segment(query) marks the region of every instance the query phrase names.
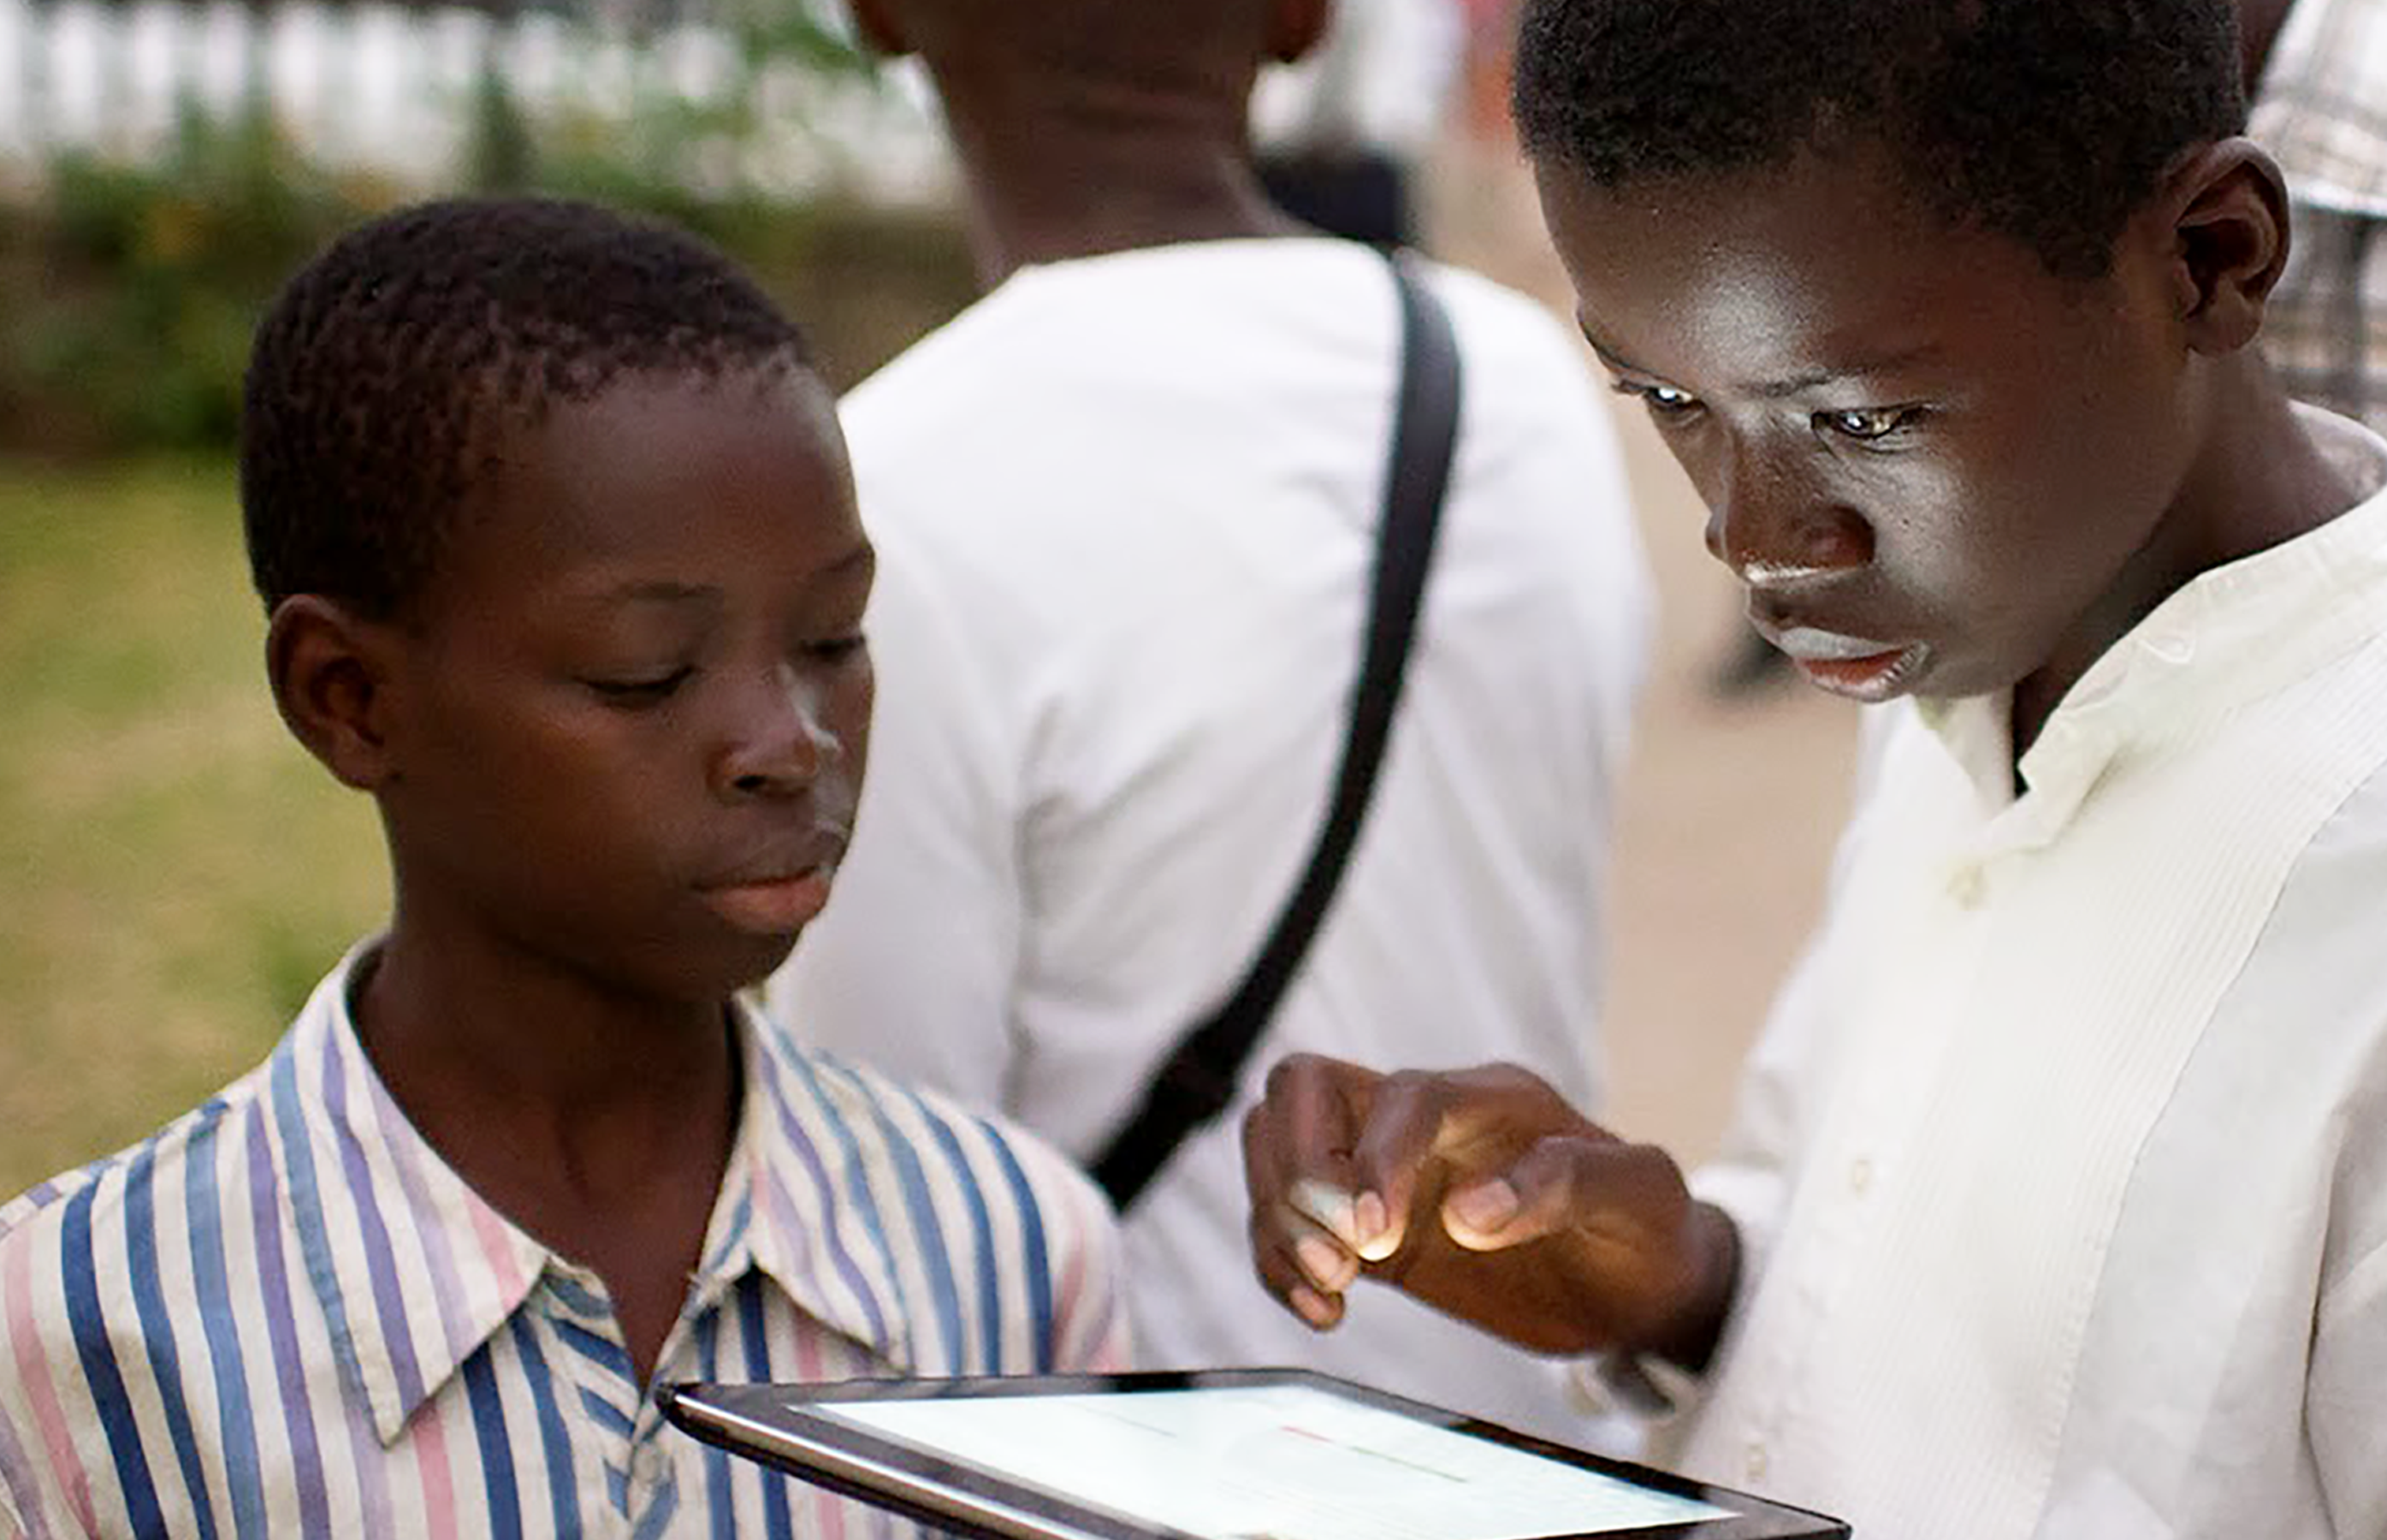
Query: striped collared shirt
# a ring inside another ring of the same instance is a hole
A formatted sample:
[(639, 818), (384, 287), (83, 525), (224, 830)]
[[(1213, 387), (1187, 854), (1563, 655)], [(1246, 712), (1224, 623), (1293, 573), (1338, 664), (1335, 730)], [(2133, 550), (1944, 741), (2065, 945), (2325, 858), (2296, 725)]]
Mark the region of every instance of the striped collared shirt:
[(2387, 0), (2296, 0), (2281, 27), (2257, 93), (2249, 133), (2278, 157), (2293, 196), (2289, 265), (2270, 297), (2264, 326), (2264, 348), (2292, 392), (2387, 432)]
[[(895, 1532), (892, 1521), (699, 1445), (663, 1422), (637, 1382), (601, 1281), (511, 1224), (466, 1186), (410, 1125), (366, 1061), (345, 1004), (357, 953), (331, 975), (268, 1062), (141, 1146), (31, 1192), (0, 1211), (0, 1535), (730, 1535), (873, 1536)], [(1121, 1367), (1125, 1349), (1111, 1223), (1098, 1193), (1049, 1149), (988, 1119), (790, 1044), (741, 1012), (747, 1082), (740, 1127), (684, 1311), (664, 1346), (654, 1378), (762, 1381)]]

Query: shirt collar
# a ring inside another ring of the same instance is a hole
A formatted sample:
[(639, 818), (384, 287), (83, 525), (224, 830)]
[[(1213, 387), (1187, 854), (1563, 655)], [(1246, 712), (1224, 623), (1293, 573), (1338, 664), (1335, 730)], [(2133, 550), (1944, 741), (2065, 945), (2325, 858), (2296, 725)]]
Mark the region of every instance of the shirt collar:
[(2315, 530), (2201, 574), (2171, 595), (2100, 657), (2063, 698), (2018, 764), (2028, 795), (2014, 797), (2010, 731), (2011, 693), (1916, 702), (1919, 713), (1974, 785), (2002, 846), (2028, 849), (2052, 840), (2118, 758), (2137, 748), (2187, 738), (2251, 701), (2277, 692), (2387, 630), (2387, 441), (2356, 423), (2316, 409), (2298, 407), (2298, 415), (2330, 460), (2368, 493), (2355, 506)]
[[(478, 1195), (417, 1131), (384, 1086), (363, 1052), (347, 1003), (357, 968), (379, 942), (356, 947), (319, 987), (267, 1068), (284, 1149), (285, 1190), (309, 1278), (343, 1371), (369, 1407), (385, 1446), (542, 1285), (583, 1293), (589, 1275), (529, 1235)], [(802, 1310), (902, 1371), (911, 1362), (887, 1234), (870, 1205), (858, 1163), (865, 1157), (834, 1072), (807, 1058), (741, 1003), (732, 1010), (747, 1071), (739, 1130), (716, 1200), (691, 1297), (699, 1310), (715, 1308), (748, 1269), (762, 1270)]]
[(852, 1070), (800, 1048), (742, 999), (733, 1007), (745, 1052), (747, 1077), (740, 1129), (705, 1249), (706, 1263), (698, 1285), (706, 1304), (751, 1266), (768, 1276), (802, 1311), (868, 1349), (898, 1372), (912, 1370), (912, 1347), (903, 1312), (890, 1231), (878, 1208), (871, 1178), (899, 1137), (885, 1126), (885, 1112)]

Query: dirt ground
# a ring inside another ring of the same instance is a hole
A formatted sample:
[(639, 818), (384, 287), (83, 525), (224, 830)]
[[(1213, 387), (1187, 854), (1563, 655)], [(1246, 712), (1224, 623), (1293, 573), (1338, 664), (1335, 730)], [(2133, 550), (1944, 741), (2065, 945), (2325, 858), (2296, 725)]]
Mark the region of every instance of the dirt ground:
[[(1739, 1062), (1817, 909), (1831, 847), (1846, 809), (1856, 720), (1854, 709), (1787, 678), (1753, 697), (1721, 701), (1709, 689), (1709, 676), (1737, 635), (1737, 588), (1700, 547), (1703, 511), (1638, 409), (1619, 398), (1617, 416), (1662, 613), (1618, 819), (1607, 1045), (1613, 1090), (1609, 1120), (1630, 1137), (1658, 1141), (1692, 1158), (1708, 1152), (1729, 1109)], [(1423, 189), (1428, 244), (1445, 259), (1471, 266), (1571, 311), (1568, 285), (1542, 230), (1523, 167), (1506, 146), (1457, 142), (1445, 148)]]

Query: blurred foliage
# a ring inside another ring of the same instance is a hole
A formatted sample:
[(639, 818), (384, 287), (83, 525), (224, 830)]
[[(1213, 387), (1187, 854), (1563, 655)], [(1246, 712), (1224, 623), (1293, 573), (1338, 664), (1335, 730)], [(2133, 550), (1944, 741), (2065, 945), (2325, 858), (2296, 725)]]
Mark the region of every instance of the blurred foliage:
[[(312, 160), (278, 123), (270, 102), (253, 95), (228, 117), (186, 107), (166, 152), (137, 162), (81, 150), (61, 151), (42, 168), (23, 208), (0, 218), (0, 448), (71, 459), (142, 448), (221, 449), (234, 439), (247, 343), (256, 319), (285, 276), (339, 231), (425, 191), (370, 174), (336, 173)], [(713, 240), (748, 266), (810, 331), (837, 384), (849, 384), (969, 299), (973, 284), (963, 233), (942, 211), (885, 208), (831, 192), (794, 205), (765, 191), (751, 167), (758, 144), (804, 131), (783, 111), (791, 95), (865, 84), (870, 64), (797, 5), (748, 3), (711, 18), (716, 82), (701, 95), (683, 91), (642, 53), (624, 102), (531, 121), (506, 82), (503, 26), (488, 28), (474, 86), (458, 108), (469, 114), (455, 185), (477, 191), (537, 190), (582, 196), (671, 221)]]
[(123, 1145), (207, 1094), (259, 1058), (344, 947), (386, 914), (386, 880), (371, 802), (338, 787), (284, 731), (261, 682), (262, 611), (249, 588), (229, 461), (214, 456), (40, 468), (0, 459), (0, 692), (9, 702), (9, 729), (0, 738), (0, 1193)]
[(0, 312), (11, 318), (0, 344), (0, 436), (35, 447), (71, 451), (147, 445), (193, 446), (228, 442), (234, 429), (239, 375), (255, 316), (278, 282), (333, 232), (381, 201), (373, 188), (336, 184), (285, 150), (259, 113), (229, 127), (187, 116), (171, 152), (149, 165), (122, 164), (82, 152), (62, 154), (49, 166), (44, 199), (29, 220), (11, 220), (0, 243)]

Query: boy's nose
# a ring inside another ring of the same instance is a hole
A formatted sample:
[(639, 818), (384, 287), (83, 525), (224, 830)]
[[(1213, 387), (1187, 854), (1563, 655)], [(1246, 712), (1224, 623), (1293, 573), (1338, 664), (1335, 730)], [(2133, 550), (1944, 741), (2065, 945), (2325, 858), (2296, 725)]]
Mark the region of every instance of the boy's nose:
[(1874, 534), (1871, 524), (1852, 508), (1835, 499), (1780, 457), (1737, 452), (1709, 486), (1705, 543), (1710, 552), (1752, 587), (1784, 579), (1862, 568), (1874, 559)]
[(717, 760), (716, 781), (723, 793), (735, 796), (786, 794), (805, 789), (843, 755), (842, 745), (835, 733), (826, 726), (817, 691), (791, 667), (782, 663), (749, 689), (732, 738)]

